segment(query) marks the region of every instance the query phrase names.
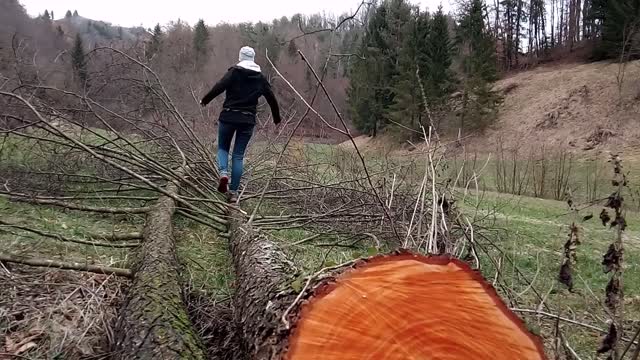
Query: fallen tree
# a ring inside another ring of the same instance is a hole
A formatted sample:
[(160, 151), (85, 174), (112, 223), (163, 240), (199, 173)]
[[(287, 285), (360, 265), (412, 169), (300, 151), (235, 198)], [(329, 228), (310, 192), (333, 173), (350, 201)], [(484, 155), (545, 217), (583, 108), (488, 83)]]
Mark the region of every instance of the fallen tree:
[(242, 223), (242, 219), (237, 218), (232, 222), (230, 245), (236, 276), (235, 321), (242, 336), (245, 357), (255, 359), (396, 359), (419, 358), (475, 359), (491, 357), (497, 359), (546, 359), (540, 340), (528, 332), (521, 320), (508, 309), (491, 286), (464, 262), (444, 256), (431, 257), (405, 252), (395, 252), (324, 269), (308, 277), (302, 289), (293, 290), (292, 283), (296, 276), (295, 270), (275, 243), (262, 232)]
[[(121, 308), (116, 327), (115, 357), (119, 359), (205, 359), (199, 339), (193, 329), (183, 301), (178, 262), (176, 257), (173, 233), (172, 218), (175, 211), (175, 202), (171, 196), (162, 195), (147, 215), (143, 236), (144, 240), (137, 255), (136, 263), (133, 267), (133, 280), (128, 292), (126, 302)], [(176, 182), (170, 182), (166, 188), (168, 193), (176, 196), (178, 189)]]

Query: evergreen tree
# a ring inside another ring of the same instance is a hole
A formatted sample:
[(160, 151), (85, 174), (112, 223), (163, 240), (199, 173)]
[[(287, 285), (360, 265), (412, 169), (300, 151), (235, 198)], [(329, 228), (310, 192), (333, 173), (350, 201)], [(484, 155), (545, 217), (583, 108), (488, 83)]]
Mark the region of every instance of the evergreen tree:
[(359, 52), (364, 55), (364, 60), (358, 60), (352, 68), (350, 86), (348, 90), (348, 99), (351, 113), (354, 124), (360, 131), (376, 136), (378, 132), (384, 125), (384, 118), (389, 107), (392, 103), (392, 95), (390, 86), (393, 63), (389, 56), (390, 49), (385, 39), (388, 32), (387, 13), (387, 3), (383, 3), (374, 10), (372, 15), (368, 22), (366, 31)]
[(294, 40), (290, 40), (289, 43), (287, 51), (289, 57), (296, 59), (297, 57), (297, 52), (298, 50)]
[(65, 18), (69, 19), (70, 18), (72, 17), (72, 14), (70, 10), (67, 10), (66, 15), (65, 13)]
[(55, 20), (53, 9), (50, 13), (50, 16), (51, 20)]
[(76, 34), (74, 43), (71, 54), (72, 62), (72, 66), (78, 78), (83, 84), (86, 82), (88, 73), (87, 71), (84, 48), (83, 41), (80, 34)]
[(424, 69), (423, 61), (424, 57), (422, 53), (426, 44), (425, 40), (429, 31), (429, 14), (425, 12), (421, 13), (418, 8), (414, 8), (412, 13), (406, 24), (404, 39), (398, 58), (396, 75), (394, 79), (393, 92), (394, 103), (390, 108), (389, 119), (396, 123), (415, 130), (420, 131), (421, 126), (425, 125), (423, 121), (425, 109), (419, 82), (420, 81), (416, 73), (419, 67)]
[[(160, 51), (164, 34), (161, 27), (158, 23), (154, 28), (153, 32), (149, 46), (149, 50), (147, 52), (147, 58), (150, 59), (157, 53)], [(121, 32), (121, 27), (120, 30)]]
[[(636, 38), (640, 32), (640, 1), (636, 0), (593, 0), (593, 16), (601, 26), (601, 40), (595, 51), (595, 55), (597, 59), (612, 58), (627, 60), (632, 56), (637, 57), (639, 54), (630, 54), (639, 51)], [(623, 59), (621, 56), (626, 54)]]
[(208, 53), (207, 44), (209, 37), (209, 32), (204, 22), (201, 18), (195, 26), (193, 44), (196, 60), (196, 66), (199, 67), (205, 62)]
[(43, 15), (42, 16), (43, 19), (46, 20), (51, 20), (51, 18), (48, 10), (45, 10)]
[(429, 28), (428, 36), (426, 38), (424, 56), (425, 67), (421, 76), (424, 77), (426, 94), (431, 104), (437, 107), (441, 106), (446, 102), (448, 95), (452, 92), (454, 84), (454, 75), (451, 69), (453, 48), (449, 31), (448, 21), (442, 10), (442, 6), (440, 6), (434, 16)]
[(457, 33), (458, 46), (461, 52), (462, 62), (463, 90), (462, 111), (460, 118), (460, 131), (468, 127), (478, 129), (484, 129), (493, 117), (500, 98), (491, 89), (491, 82), (497, 80), (497, 73), (495, 57), (495, 44), (487, 29), (484, 19), (484, 5), (482, 0), (468, 0), (463, 6), (463, 13)]
[(73, 15), (73, 17), (78, 17), (79, 15), (77, 10), (74, 10)]
[(483, 80), (488, 82), (497, 80), (497, 71), (495, 57), (495, 45), (491, 36), (487, 30), (484, 18), (484, 5), (482, 0), (469, 0), (464, 5), (464, 12), (457, 30), (457, 38), (463, 58), (463, 71), (469, 75), (477, 76)]

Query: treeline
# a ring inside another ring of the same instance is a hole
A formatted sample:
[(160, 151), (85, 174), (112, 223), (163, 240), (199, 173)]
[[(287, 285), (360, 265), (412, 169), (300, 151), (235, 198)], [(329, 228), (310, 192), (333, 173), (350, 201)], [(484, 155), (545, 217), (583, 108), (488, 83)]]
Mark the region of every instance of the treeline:
[(580, 54), (594, 60), (600, 60), (610, 58), (619, 58), (621, 54), (633, 51), (637, 56), (640, 26), (640, 2), (632, 0), (495, 0), (488, 1), (486, 11), (490, 32), (497, 41), (498, 60), (501, 67), (506, 70), (519, 69), (541, 62), (560, 59), (577, 50), (585, 50)]
[[(358, 50), (363, 58), (353, 66), (348, 94), (352, 120), (359, 130), (375, 136), (380, 130), (388, 128), (421, 135), (421, 128), (429, 126), (465, 129), (483, 128), (496, 110), (499, 98), (491, 89), (491, 82), (497, 79), (497, 65), (494, 39), (489, 31), (484, 14), (485, 7), (481, 0), (469, 0), (461, 5), (461, 15), (457, 23), (440, 9), (433, 14), (423, 11), (404, 0), (387, 0), (371, 8), (367, 17), (366, 30)], [(451, 100), (455, 92), (455, 101)]]
[[(9, 0), (0, 4), (2, 10), (0, 28), (5, 28), (0, 34), (0, 69), (7, 69), (3, 74), (18, 86), (22, 83), (40, 84), (87, 93), (95, 99), (99, 96), (108, 101), (117, 101), (135, 106), (135, 100), (140, 98), (145, 94), (130, 94), (126, 98), (127, 88), (111, 94), (103, 85), (106, 78), (125, 78), (129, 73), (110, 74), (117, 69), (114, 57), (96, 49), (104, 46), (116, 48), (147, 65), (159, 75), (178, 108), (194, 125), (210, 128), (214, 123), (221, 100), (206, 108), (204, 117), (197, 101), (238, 59), (238, 50), (245, 45), (253, 46), (257, 53), (257, 61), (271, 80), (286, 118), (295, 119), (304, 112), (305, 106), (281, 80), (276, 78), (266, 58), (266, 53), (282, 73), (308, 101), (312, 100), (317, 82), (297, 52), (302, 51), (315, 71), (321, 75), (326, 66), (325, 85), (340, 108), (346, 108), (346, 91), (352, 58), (343, 54), (355, 52), (354, 46), (359, 42), (362, 26), (357, 20), (364, 16), (357, 13), (357, 18), (345, 21), (340, 27), (335, 27), (353, 13), (337, 17), (321, 15), (297, 15), (282, 18), (266, 23), (221, 24), (214, 26), (201, 21), (193, 25), (180, 21), (157, 25), (144, 34), (134, 37), (97, 36), (89, 25), (100, 20), (85, 19), (78, 16), (52, 21), (50, 10), (35, 18), (29, 18), (17, 0)], [(325, 124), (310, 114), (300, 130), (300, 135), (323, 137), (331, 135)], [(330, 104), (323, 96), (317, 96), (314, 106), (323, 114), (333, 114)], [(260, 113), (260, 124), (269, 124), (269, 111)], [(328, 115), (326, 119), (337, 124), (339, 120)], [(149, 116), (154, 116), (151, 103), (148, 110)], [(12, 50), (12, 43), (18, 46), (17, 52)]]
[[(182, 103), (192, 105), (186, 111), (199, 111), (193, 100), (194, 95), (199, 97), (222, 76), (227, 69), (238, 61), (238, 50), (245, 45), (254, 47), (257, 54), (257, 61), (262, 67), (264, 73), (271, 79), (279, 101), (287, 118), (294, 119), (305, 111), (305, 106), (281, 80), (274, 77), (275, 73), (266, 56), (309, 102), (314, 97), (316, 81), (312, 73), (302, 61), (298, 51), (303, 52), (314, 70), (319, 74), (326, 70), (324, 84), (340, 108), (346, 108), (346, 90), (351, 67), (355, 62), (352, 57), (343, 55), (354, 52), (363, 28), (357, 21), (345, 21), (339, 28), (335, 26), (350, 15), (338, 17), (296, 15), (281, 18), (268, 23), (222, 24), (210, 27), (201, 19), (194, 27), (179, 21), (163, 26), (159, 24), (154, 27), (150, 40), (145, 43), (143, 51), (145, 60), (156, 70), (171, 88), (172, 96)], [(326, 137), (330, 135), (324, 123), (310, 114), (302, 127), (300, 135)], [(324, 96), (317, 96), (314, 106), (321, 114), (333, 114), (331, 106)], [(338, 120), (327, 116), (327, 120), (338, 124)], [(269, 123), (262, 118), (262, 123)]]
[[(181, 111), (195, 122), (214, 122), (217, 109), (213, 106), (203, 119), (196, 101), (237, 59), (237, 50), (244, 45), (254, 46), (266, 74), (271, 78), (287, 118), (296, 119), (306, 108), (280, 79), (275, 78), (265, 54), (308, 101), (315, 97), (316, 81), (297, 51), (303, 52), (315, 71), (321, 74), (326, 69), (324, 84), (340, 109), (347, 109), (352, 124), (364, 133), (374, 134), (386, 128), (418, 135), (421, 126), (433, 123), (439, 130), (464, 133), (486, 127), (495, 116), (500, 97), (492, 91), (492, 83), (501, 72), (513, 70), (560, 57), (589, 45), (594, 59), (608, 58), (627, 59), (637, 55), (640, 4), (637, 0), (495, 0), (464, 0), (459, 3), (455, 15), (445, 14), (441, 10), (428, 12), (403, 0), (385, 0), (361, 7), (359, 12), (336, 17), (321, 15), (283, 17), (267, 23), (221, 24), (214, 26), (201, 21), (193, 25), (177, 20), (139, 33), (136, 29), (109, 29), (109, 36), (101, 36), (92, 24), (100, 22), (82, 18), (69, 10), (62, 20), (52, 21), (53, 14), (47, 11), (36, 19), (30, 19), (16, 0), (0, 2), (0, 69), (5, 77), (66, 88), (90, 90), (93, 83), (99, 84), (103, 70), (114, 60), (92, 50), (100, 46), (116, 47), (148, 65), (159, 74)], [(323, 137), (331, 134), (320, 120), (309, 114), (300, 134)], [(325, 96), (317, 96), (314, 105), (328, 121), (338, 123)], [(107, 98), (117, 98), (120, 94), (103, 94)]]

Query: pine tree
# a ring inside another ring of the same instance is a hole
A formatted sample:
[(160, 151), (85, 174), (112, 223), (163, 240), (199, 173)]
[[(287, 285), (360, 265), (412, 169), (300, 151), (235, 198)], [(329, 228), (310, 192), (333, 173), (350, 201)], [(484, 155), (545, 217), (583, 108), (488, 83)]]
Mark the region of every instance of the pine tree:
[(196, 67), (200, 67), (205, 61), (208, 53), (207, 44), (209, 37), (209, 32), (204, 22), (201, 18), (195, 26), (193, 44), (196, 60)]
[(43, 19), (46, 20), (51, 20), (51, 17), (48, 10), (45, 10), (43, 15), (42, 16)]
[(73, 15), (73, 17), (78, 17), (79, 15), (77, 10), (74, 10)]
[(393, 95), (394, 103), (390, 108), (389, 119), (394, 122), (396, 126), (400, 125), (420, 132), (421, 126), (426, 126), (423, 122), (424, 112), (424, 103), (418, 82), (420, 81), (416, 73), (418, 68), (424, 68), (424, 56), (423, 52), (425, 47), (427, 37), (429, 33), (429, 15), (425, 12), (421, 13), (418, 8), (414, 8), (412, 13), (406, 24), (403, 44), (398, 58), (397, 69), (397, 73), (394, 79)]
[[(412, 27), (412, 7), (404, 0), (387, 0), (374, 9), (367, 23), (361, 46), (358, 52), (364, 56), (366, 60), (358, 60), (352, 65), (350, 87), (348, 93), (348, 98), (353, 121), (357, 128), (374, 136), (387, 125), (389, 119), (393, 120), (402, 117), (404, 104), (410, 103), (410, 121), (417, 121), (419, 111), (416, 107), (415, 94), (415, 73), (413, 49), (407, 43), (407, 37)], [(403, 118), (403, 123), (409, 122)], [(406, 70), (411, 67), (411, 71)]]
[(55, 20), (54, 13), (53, 9), (50, 13), (50, 16), (51, 20)]
[(76, 34), (74, 43), (71, 54), (72, 60), (72, 66), (81, 83), (85, 83), (88, 75), (87, 70), (85, 56), (83, 41), (80, 34)]
[(367, 24), (367, 29), (360, 47), (359, 52), (364, 55), (364, 60), (357, 60), (353, 66), (350, 76), (350, 86), (348, 90), (348, 98), (352, 119), (355, 125), (359, 130), (372, 136), (376, 136), (378, 132), (384, 125), (384, 117), (387, 109), (391, 104), (391, 91), (389, 85), (391, 74), (390, 68), (392, 64), (388, 56), (389, 48), (384, 38), (388, 28), (386, 2), (373, 10), (373, 13)]
[[(146, 54), (148, 59), (150, 59), (156, 54), (160, 51), (164, 35), (161, 27), (158, 23), (155, 27), (152, 34), (151, 41), (149, 45), (149, 49)], [(121, 32), (121, 27), (120, 30)]]
[(454, 75), (451, 69), (453, 47), (450, 37), (448, 21), (446, 16), (442, 10), (442, 6), (439, 6), (438, 10), (435, 14), (430, 24), (428, 35), (426, 39), (424, 52), (426, 68), (423, 68), (423, 75), (425, 83), (426, 94), (431, 104), (437, 107), (444, 105), (447, 99), (448, 95), (452, 92), (454, 84)]
[(497, 80), (497, 73), (495, 57), (495, 44), (486, 27), (484, 20), (484, 5), (482, 0), (468, 0), (463, 6), (463, 13), (457, 33), (457, 40), (462, 59), (463, 92), (462, 111), (460, 118), (460, 131), (468, 127), (479, 129), (485, 128), (493, 117), (500, 98), (491, 89), (491, 82)]
[(624, 60), (630, 58), (624, 54), (638, 56), (638, 54), (630, 54), (640, 50), (637, 47), (637, 40), (633, 41), (640, 33), (640, 1), (634, 0), (594, 0), (592, 5), (593, 7), (593, 18), (600, 24), (601, 40), (595, 51), (595, 57), (599, 59), (610, 58), (615, 58)]
[(296, 59), (297, 57), (297, 52), (298, 50), (294, 40), (290, 40), (292, 41), (289, 41), (287, 52), (289, 56), (290, 57)]
[(69, 19), (70, 18), (72, 17), (72, 14), (70, 10), (67, 10), (66, 15), (65, 13), (65, 18)]

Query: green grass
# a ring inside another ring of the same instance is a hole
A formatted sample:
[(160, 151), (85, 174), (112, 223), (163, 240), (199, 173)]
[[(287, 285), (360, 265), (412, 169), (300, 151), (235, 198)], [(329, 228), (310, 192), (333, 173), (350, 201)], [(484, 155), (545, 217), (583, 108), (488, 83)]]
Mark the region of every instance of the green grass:
[[(50, 233), (54, 233), (67, 237), (89, 240), (85, 234), (99, 234), (126, 233), (140, 231), (143, 219), (135, 216), (117, 216), (93, 214), (79, 211), (66, 211), (60, 208), (11, 202), (4, 198), (0, 197), (0, 213), (4, 221)], [(24, 256), (39, 257), (68, 261), (86, 262), (92, 264), (119, 267), (126, 267), (132, 249), (118, 249), (77, 244), (44, 237), (22, 230), (0, 226), (0, 241), (3, 252)]]
[(230, 296), (230, 291), (233, 274), (227, 240), (218, 236), (217, 232), (203, 225), (177, 217), (174, 231), (177, 243), (177, 253), (178, 259), (183, 269), (183, 281), (188, 284), (190, 288), (201, 291), (214, 297), (220, 299)]
[[(475, 187), (475, 183), (469, 180), (474, 172), (479, 175), (478, 184), (480, 189), (491, 191), (559, 200), (563, 200), (570, 196), (574, 201), (585, 202), (605, 198), (612, 192), (611, 181), (613, 170), (605, 154), (584, 159), (574, 155), (550, 153), (544, 161), (545, 176), (543, 185), (541, 173), (543, 168), (542, 161), (534, 161), (517, 158), (498, 159), (495, 154), (491, 156), (481, 155), (475, 158), (468, 155), (466, 159), (462, 156), (454, 157), (448, 161), (449, 168), (448, 175), (454, 178), (459, 178), (458, 187)], [(628, 199), (627, 205), (635, 209), (640, 209), (640, 200), (637, 195), (640, 191), (640, 167), (635, 158), (622, 159), (629, 182), (629, 187), (633, 196)], [(464, 164), (464, 171), (460, 170)], [(566, 186), (560, 184), (566, 182)]]
[[(479, 241), (488, 251), (480, 256), (484, 276), (492, 282), (497, 270), (492, 260), (503, 259), (500, 271), (505, 288), (498, 287), (498, 291), (514, 299), (513, 307), (536, 309), (541, 302), (536, 292), (544, 297), (550, 312), (603, 328), (607, 317), (601, 303), (609, 276), (602, 271), (601, 259), (615, 235), (613, 230), (603, 227), (598, 218), (600, 207), (585, 208), (578, 216), (581, 244), (578, 248), (578, 261), (574, 280), (575, 292), (570, 292), (556, 281), (571, 222), (577, 217), (569, 212), (565, 202), (484, 191), (480, 197), (466, 196), (460, 190), (457, 199), (464, 214), (479, 218), (477, 234), (487, 237)], [(178, 217), (175, 223), (178, 260), (182, 266), (183, 276), (191, 288), (210, 294), (216, 299), (229, 298), (232, 286), (233, 274), (227, 241), (209, 228)], [(59, 208), (16, 203), (0, 198), (0, 216), (5, 220), (72, 237), (82, 237), (85, 233), (139, 232), (144, 220), (142, 216), (104, 216), (76, 211), (65, 211)], [(312, 274), (323, 268), (372, 254), (378, 251), (365, 239), (350, 247), (341, 246), (350, 242), (333, 236), (323, 236), (303, 244), (291, 245), (314, 234), (300, 228), (269, 232), (304, 275)], [(77, 244), (63, 243), (24, 232), (0, 227), (0, 243), (3, 251), (29, 256), (38, 256), (69, 261), (87, 261), (96, 264), (125, 267), (132, 250), (90, 247)], [(297, 154), (292, 150), (282, 167), (314, 163), (326, 163), (303, 173), (298, 171), (286, 175), (321, 183), (327, 183), (363, 176), (360, 160), (351, 152), (328, 145), (308, 144)], [(636, 260), (640, 254), (640, 213), (628, 212), (627, 219), (624, 290), (626, 319), (640, 322), (640, 265)], [(604, 159), (597, 163), (576, 160), (569, 181), (572, 194), (576, 200), (589, 199), (590, 193), (586, 179), (596, 179), (597, 195), (602, 196), (610, 192), (610, 173)], [(420, 157), (394, 154), (371, 150), (365, 155), (370, 174), (382, 171), (389, 167), (403, 165), (409, 182), (403, 186), (417, 186), (424, 173), (424, 162)], [(569, 341), (583, 358), (592, 358), (600, 337), (598, 333), (562, 323)], [(0, 164), (20, 165), (24, 161), (35, 161), (25, 149), (31, 142), (5, 139), (5, 148), (0, 154)], [(481, 172), (480, 190), (494, 190), (498, 188), (497, 162), (492, 159)], [(549, 339), (554, 324), (552, 320), (526, 316), (529, 327)], [(141, 206), (140, 202), (95, 200), (85, 203), (104, 206)], [(276, 215), (289, 209), (276, 206), (266, 199), (261, 208), (261, 215)], [(443, 175), (457, 174), (460, 162), (450, 161)], [(631, 170), (631, 187), (635, 186), (637, 164), (632, 161), (626, 170)], [(243, 204), (244, 210), (252, 211), (256, 199)], [(580, 222), (582, 216), (593, 213), (594, 218), (587, 222)], [(484, 165), (485, 161), (477, 161), (476, 170)], [(257, 143), (252, 151), (261, 150)], [(82, 189), (71, 185), (74, 190)]]
[[(506, 256), (511, 262), (504, 260), (502, 269), (503, 281), (516, 294), (517, 308), (536, 309), (541, 302), (534, 290), (544, 297), (548, 293), (545, 303), (549, 308), (543, 310), (603, 328), (607, 327), (605, 320), (609, 318), (603, 308), (604, 291), (610, 275), (604, 274), (601, 263), (603, 255), (615, 237), (615, 230), (604, 227), (598, 218), (600, 208), (596, 207), (583, 210), (578, 217), (579, 231), (581, 243), (577, 248), (578, 260), (574, 276), (574, 292), (569, 292), (557, 279), (563, 254), (563, 246), (568, 237), (570, 224), (576, 217), (569, 213), (565, 202), (494, 193), (484, 193), (479, 208), (474, 199), (468, 196), (461, 208), (466, 214), (489, 215), (490, 238), (500, 250), (492, 249), (487, 252), (494, 260)], [(626, 217), (629, 225), (625, 234), (625, 266), (624, 291), (627, 301), (625, 305), (625, 318), (629, 321), (640, 321), (640, 277), (636, 276), (640, 269), (637, 259), (640, 254), (640, 213), (628, 212)], [(562, 324), (569, 341), (583, 358), (592, 358), (601, 335), (578, 327), (569, 328), (567, 324)], [(541, 322), (536, 317), (526, 316), (528, 324), (535, 328), (543, 328), (546, 336), (553, 332), (552, 318)], [(482, 271), (487, 279), (495, 279), (496, 268), (485, 253), (482, 258)], [(595, 214), (593, 219), (582, 223), (582, 215)], [(526, 280), (517, 272), (516, 267), (523, 273)], [(533, 280), (532, 287), (527, 286)], [(499, 289), (505, 295), (505, 289)]]
[[(498, 166), (506, 166), (509, 171), (515, 162), (519, 172), (528, 161), (518, 159), (501, 163), (494, 159), (487, 162), (486, 158), (476, 162), (475, 171), (480, 171), (479, 189), (484, 192), (478, 197), (464, 194), (462, 190), (457, 193), (461, 210), (467, 215), (479, 218), (477, 233), (487, 237), (479, 240), (487, 250), (480, 254), (483, 276), (492, 283), (495, 278), (497, 269), (492, 261), (502, 260), (498, 290), (506, 299), (511, 298), (513, 307), (536, 310), (544, 297), (543, 310), (605, 329), (608, 317), (603, 305), (605, 289), (610, 275), (603, 273), (602, 257), (616, 236), (615, 230), (603, 226), (598, 218), (601, 206), (586, 207), (577, 214), (570, 212), (566, 202), (493, 192), (498, 189)], [(613, 191), (610, 180), (613, 172), (604, 155), (595, 160), (573, 158), (570, 171), (566, 172), (569, 194), (577, 203), (605, 197)], [(625, 233), (625, 319), (630, 323), (640, 321), (640, 277), (635, 275), (640, 271), (640, 265), (637, 260), (640, 255), (640, 212), (630, 211), (625, 215), (629, 225)], [(325, 263), (340, 263), (368, 253), (366, 243), (355, 249), (328, 250), (310, 243), (286, 249), (307, 272), (314, 272)], [(365, 155), (371, 173), (391, 165), (404, 165), (409, 183), (405, 186), (415, 185), (424, 176), (424, 161), (419, 155), (395, 154), (372, 150)], [(355, 154), (314, 145), (305, 153), (305, 162), (333, 162), (333, 176), (316, 178), (319, 183), (350, 176), (351, 167), (361, 167)], [(577, 249), (578, 260), (574, 274), (574, 291), (570, 292), (557, 280), (570, 225), (574, 220), (578, 222), (581, 244)], [(560, 325), (569, 342), (583, 358), (593, 358), (602, 334), (562, 322)], [(547, 347), (551, 349), (555, 324), (553, 319), (520, 314), (525, 318), (530, 329), (544, 336)], [(640, 175), (638, 164), (631, 159), (626, 164), (625, 170), (629, 172), (631, 194), (625, 197), (629, 210), (637, 209), (635, 201)], [(551, 157), (548, 160), (547, 187), (543, 197), (554, 198), (555, 172), (562, 164), (560, 159)], [(294, 242), (312, 235), (306, 232), (287, 230), (275, 234), (284, 244)], [(457, 176), (462, 162), (449, 159), (446, 168), (442, 170), (442, 178)], [(522, 195), (532, 194), (533, 179), (527, 178), (528, 186), (523, 189)], [(582, 217), (593, 214), (592, 220), (583, 222)], [(521, 172), (519, 176), (528, 177), (532, 175)], [(326, 240), (316, 239), (316, 244)], [(558, 197), (565, 198), (563, 191)]]

